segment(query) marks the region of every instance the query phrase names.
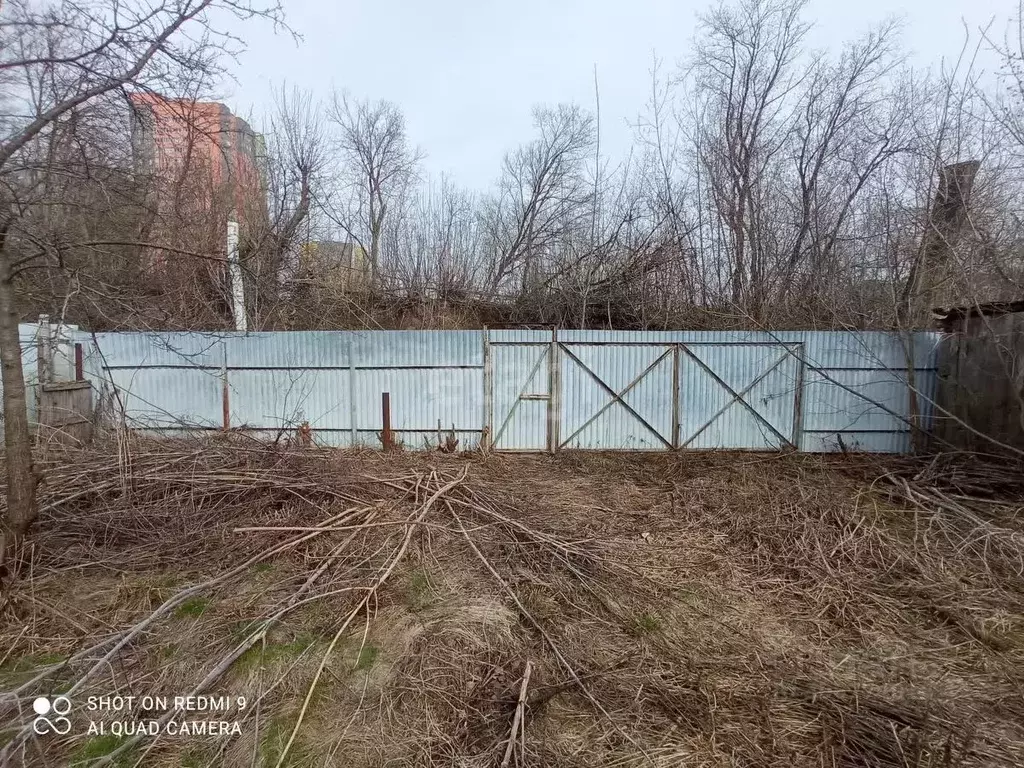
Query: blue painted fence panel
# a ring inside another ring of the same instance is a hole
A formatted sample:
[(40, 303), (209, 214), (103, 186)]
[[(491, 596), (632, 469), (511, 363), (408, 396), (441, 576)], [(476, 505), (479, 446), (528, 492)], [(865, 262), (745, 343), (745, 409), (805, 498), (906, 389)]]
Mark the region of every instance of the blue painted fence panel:
[(109, 418), (140, 428), (174, 433), (186, 429), (223, 429), (225, 388), (230, 427), (263, 436), (280, 435), (307, 421), (322, 445), (379, 444), (381, 392), (391, 392), (393, 427), (407, 446), (418, 449), (435, 443), (438, 421), (445, 432), (454, 428), (462, 447), (473, 447), (486, 426), (497, 450), (587, 449), (636, 450), (699, 449), (778, 449), (792, 443), (804, 451), (858, 450), (907, 452), (911, 443), (909, 380), (915, 389), (924, 424), (930, 419), (939, 333), (904, 335), (876, 332), (658, 332), (493, 330), (489, 331), (355, 331), (238, 333), (75, 333), (86, 349), (86, 369), (99, 391), (96, 398)]

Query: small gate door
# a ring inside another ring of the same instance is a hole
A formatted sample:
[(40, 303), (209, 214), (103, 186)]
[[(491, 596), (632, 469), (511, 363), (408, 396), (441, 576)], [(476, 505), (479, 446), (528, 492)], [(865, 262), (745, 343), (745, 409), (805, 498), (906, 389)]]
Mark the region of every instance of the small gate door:
[(551, 393), (550, 343), (492, 343), (490, 347), (491, 363), (490, 383), (491, 423), (491, 446), (497, 450), (540, 451), (549, 449)]

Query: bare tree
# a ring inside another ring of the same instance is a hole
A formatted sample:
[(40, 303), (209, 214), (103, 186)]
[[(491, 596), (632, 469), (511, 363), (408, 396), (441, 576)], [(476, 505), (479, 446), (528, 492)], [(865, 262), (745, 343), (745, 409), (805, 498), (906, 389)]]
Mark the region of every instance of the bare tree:
[[(699, 259), (701, 249), (704, 220), (702, 207), (697, 206), (695, 211), (687, 207), (688, 186), (683, 177), (684, 147), (679, 117), (673, 113), (672, 83), (661, 74), (662, 63), (656, 56), (652, 64), (650, 97), (635, 127), (642, 155), (641, 196), (646, 200), (650, 215), (652, 236), (657, 237), (671, 267), (660, 275), (663, 287), (672, 282), (685, 301), (692, 304), (707, 303), (707, 286)], [(701, 193), (701, 168), (698, 163), (689, 185), (698, 199)]]
[(703, 123), (700, 127), (701, 163), (705, 168), (722, 236), (718, 257), (728, 262), (728, 297), (734, 306), (747, 306), (758, 315), (765, 269), (772, 237), (769, 208), (777, 202), (769, 192), (767, 182), (784, 149), (789, 131), (789, 121), (803, 73), (798, 63), (808, 26), (800, 17), (806, 0), (742, 0), (735, 6), (720, 5), (702, 18), (693, 71), (694, 85), (703, 100)]
[(329, 116), (337, 132), (336, 141), (342, 168), (342, 189), (335, 191), (328, 204), (329, 216), (367, 252), (373, 281), (380, 278), (382, 240), (389, 214), (415, 177), (423, 153), (409, 145), (403, 114), (397, 106), (387, 101), (357, 101), (344, 94), (335, 94)]
[(592, 116), (576, 106), (561, 105), (553, 109), (537, 108), (534, 115), (539, 137), (505, 156), (497, 193), (484, 212), (486, 230), (494, 256), (488, 283), (489, 290), (498, 290), (512, 274), (518, 271), (523, 289), (535, 278), (540, 259), (569, 231), (585, 223), (587, 214), (592, 212), (593, 184), (587, 177), (586, 161), (596, 142), (595, 124)]
[(445, 299), (468, 294), (477, 284), (480, 270), (480, 240), (475, 196), (457, 186), (449, 179), (442, 176), (436, 183), (426, 183), (416, 190), (404, 215), (395, 221), (396, 228), (390, 239), (394, 252), (387, 260), (395, 271), (403, 290), (409, 294)]
[[(789, 254), (779, 278), (784, 285), (793, 285), (794, 271), (803, 268), (804, 275), (815, 276), (827, 271), (839, 237), (866, 184), (893, 156), (908, 150), (908, 112), (901, 107), (894, 108), (893, 89), (886, 86), (886, 79), (900, 62), (892, 50), (896, 26), (890, 22), (870, 32), (863, 38), (847, 46), (835, 62), (818, 58), (810, 68), (795, 125), (796, 232), (786, 247)], [(804, 289), (810, 287), (805, 280), (800, 286)]]
[[(921, 324), (931, 301), (983, 296), (1024, 287), (1020, 190), (1019, 38), (1018, 29), (997, 47), (1006, 64), (997, 87), (983, 92), (965, 73), (926, 74), (909, 69), (900, 51), (897, 25), (885, 22), (837, 51), (807, 51), (803, 0), (738, 0), (717, 4), (703, 16), (692, 59), (673, 76), (662, 76), (656, 58), (649, 103), (637, 126), (637, 144), (621, 162), (606, 158), (593, 116), (575, 105), (536, 110), (536, 136), (506, 154), (493, 190), (479, 195), (418, 175), (419, 159), (398, 106), (337, 95), (325, 110), (306, 93), (281, 90), (266, 132), (266, 189), (252, 196), (254, 207), (270, 205), (242, 234), (251, 315), (257, 327), (371, 327), (443, 317), (415, 307), (464, 299), (478, 305), (452, 317), (641, 328), (771, 325), (890, 327)], [(17, 219), (17, 248), (34, 247), (49, 269), (20, 272), (22, 305), (36, 307), (66, 295), (73, 318), (92, 327), (208, 327), (230, 321), (229, 290), (223, 281), (222, 219), (235, 203), (183, 173), (163, 181), (176, 205), (165, 212), (146, 198), (158, 183), (137, 173), (123, 132), (125, 91), (159, 87), (198, 102), (213, 71), (200, 66), (197, 77), (169, 65), (67, 111), (22, 150), (16, 195), (25, 210)], [(985, 160), (972, 188), (968, 218), (950, 230), (951, 248), (924, 247), (943, 167), (978, 158)], [(18, 103), (29, 98), (33, 115), (64, 98), (71, 75), (21, 90), (5, 69), (2, 124), (17, 127)], [(195, 263), (147, 281), (146, 252), (185, 255)], [(197, 146), (206, 140), (201, 126), (185, 114)]]
[(267, 196), (270, 208), (265, 227), (251, 234), (243, 259), (254, 284), (252, 311), (256, 328), (264, 328), (282, 300), (280, 293), (286, 270), (293, 267), (299, 242), (311, 240), (306, 234), (311, 230), (312, 201), (321, 194), (328, 165), (327, 136), (322, 105), (315, 101), (309, 92), (294, 88), (289, 91), (282, 87), (274, 94), (274, 109), (266, 134), (266, 153), (263, 164), (266, 176)]
[(238, 39), (214, 24), (262, 16), (277, 21), (281, 17), (277, 6), (260, 7), (235, 0), (166, 0), (150, 3), (95, 0), (83, 3), (66, 0), (41, 5), (21, 0), (5, 3), (0, 11), (0, 72), (6, 95), (0, 144), (0, 357), (2, 366), (8, 505), (2, 524), (0, 557), (11, 555), (37, 515), (36, 486), (18, 332), (17, 283), (25, 273), (43, 263), (58, 264), (71, 244), (49, 230), (45, 180), (49, 171), (61, 163), (59, 135), (76, 133), (75, 124), (92, 109), (110, 105), (112, 98), (124, 104), (124, 95), (134, 90), (170, 89), (202, 77), (208, 83), (222, 74), (222, 56), (238, 50)]

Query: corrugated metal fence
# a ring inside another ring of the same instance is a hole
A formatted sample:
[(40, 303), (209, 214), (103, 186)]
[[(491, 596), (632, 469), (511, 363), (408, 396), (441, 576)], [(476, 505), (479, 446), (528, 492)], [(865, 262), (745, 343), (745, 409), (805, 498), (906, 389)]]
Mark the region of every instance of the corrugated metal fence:
[(488, 331), (427, 331), (224, 333), (126, 333), (78, 334), (86, 349), (86, 370), (98, 387), (97, 399), (108, 416), (136, 428), (167, 433), (231, 427), (264, 436), (291, 435), (299, 424), (309, 423), (315, 442), (326, 445), (379, 444), (381, 392), (389, 392), (395, 436), (412, 450), (436, 443), (438, 427), (454, 431), (465, 449), (485, 438), (498, 450), (612, 449), (641, 450), (700, 449), (909, 451), (911, 444), (911, 392), (915, 392), (922, 425), (929, 424), (939, 335), (921, 332), (908, 337), (878, 332), (638, 332), (492, 330)]
[(328, 445), (374, 444), (381, 429), (380, 393), (390, 391), (396, 436), (411, 448), (423, 447), (425, 439), (434, 439), (439, 418), (447, 431), (454, 424), (464, 447), (479, 440), (482, 411), (483, 351), (480, 332), (299, 332), (228, 334), (171, 333), (99, 334), (86, 354), (86, 368), (94, 379), (107, 383), (101, 397), (105, 410), (137, 427), (174, 433), (181, 430), (235, 428), (270, 437), (290, 431), (307, 421), (317, 442)]

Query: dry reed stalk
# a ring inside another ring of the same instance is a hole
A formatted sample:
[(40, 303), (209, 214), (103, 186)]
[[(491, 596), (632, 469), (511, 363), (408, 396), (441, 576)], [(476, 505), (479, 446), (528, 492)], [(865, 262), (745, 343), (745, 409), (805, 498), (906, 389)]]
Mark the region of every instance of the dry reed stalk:
[[(199, 691), (226, 682), (247, 686), (258, 706), (243, 715), (257, 730), (202, 755), (209, 765), (298, 762), (368, 766), (389, 759), (425, 765), (486, 764), (602, 765), (682, 764), (978, 766), (1024, 762), (1024, 706), (1021, 702), (1024, 596), (1020, 543), (1024, 493), (1017, 469), (969, 459), (912, 460), (725, 455), (649, 456), (467, 457), (277, 450), (247, 443), (205, 444), (131, 442), (124, 471), (100, 450), (52, 454), (33, 577), (11, 593), (0, 635), (15, 662), (41, 648), (38, 637), (60, 638), (68, 659), (11, 677), (11, 703), (40, 693), (43, 679), (98, 693), (95, 665), (109, 659), (111, 683), (137, 690)], [(309, 725), (326, 726), (309, 702), (314, 694), (328, 698), (345, 720), (321, 746), (304, 737)], [(176, 744), (149, 740), (136, 765), (177, 765)], [(197, 618), (177, 618), (177, 609), (199, 594), (217, 600), (216, 610)], [(50, 764), (65, 764), (80, 740), (37, 745)], [(198, 664), (160, 659), (168, 641), (185, 644)], [(350, 670), (338, 673), (328, 660), (356, 646)], [(171, 593), (150, 586), (163, 573), (186, 580)], [(112, 573), (133, 588), (106, 600)], [(251, 674), (246, 650), (263, 648), (258, 675)], [(81, 584), (101, 598), (94, 604), (66, 591)], [(255, 574), (240, 566), (261, 556), (270, 569)], [(302, 631), (314, 639), (275, 658)], [(523, 658), (531, 659), (529, 687), (524, 684)], [(135, 759), (125, 748), (103, 759)], [(8, 757), (45, 758), (14, 748)], [(447, 479), (463, 479), (438, 496)]]
[(467, 472), (464, 468), (462, 473), (454, 479), (442, 485), (436, 479), (436, 475), (432, 475), (438, 486), (437, 490), (429, 496), (415, 515), (411, 517), (401, 544), (396, 552), (364, 596), (338, 628), (321, 660), (303, 701), (298, 718), (280, 755), (275, 768), (281, 768), (285, 761), (303, 721), (311, 699), (329, 658), (340, 638), (356, 615), (363, 610), (381, 587), (385, 584), (404, 555), (415, 532), (418, 524), (422, 522), (436, 501), (465, 479)]
[[(510, 764), (517, 738), (525, 739), (525, 716), (526, 696), (532, 669), (532, 663), (528, 660), (525, 665), (520, 690), (505, 752), (501, 762), (501, 767), (506, 768)], [(525, 754), (525, 746), (522, 753)]]

